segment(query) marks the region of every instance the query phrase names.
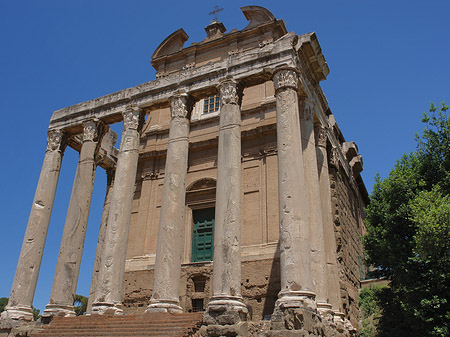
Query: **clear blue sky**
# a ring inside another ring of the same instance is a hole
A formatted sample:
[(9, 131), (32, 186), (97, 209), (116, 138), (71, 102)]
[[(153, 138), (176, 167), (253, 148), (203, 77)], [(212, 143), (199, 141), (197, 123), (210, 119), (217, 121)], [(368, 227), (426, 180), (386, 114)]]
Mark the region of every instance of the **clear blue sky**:
[[(46, 144), (46, 133), (49, 120), (55, 110), (155, 79), (154, 71), (149, 63), (152, 53), (164, 38), (181, 27), (191, 36), (187, 44), (204, 40), (204, 27), (212, 20), (208, 14), (216, 4), (225, 9), (218, 17), (228, 30), (245, 28), (247, 22), (239, 8), (246, 5), (260, 5), (270, 10), (277, 18), (285, 21), (288, 30), (301, 34), (315, 31), (330, 69), (328, 79), (321, 84), (332, 110), (347, 141), (355, 140), (363, 157), (365, 170), (362, 174), (368, 190), (372, 189), (375, 174), (379, 172), (384, 178), (402, 154), (415, 148), (414, 132), (422, 129), (420, 119), (430, 102), (450, 101), (450, 1), (388, 0), (257, 1), (249, 2), (233, 0), (201, 1), (105, 1), (82, 0), (50, 1), (0, 0), (0, 86), (0, 102), (2, 115), (0, 177), (0, 228), (2, 252), (0, 270), (0, 297), (9, 295), (35, 189), (40, 172)], [(65, 155), (34, 303), (42, 311), (48, 301), (77, 160), (76, 152), (68, 148)], [(98, 169), (78, 290), (79, 294), (88, 294), (106, 180), (103, 169)]]

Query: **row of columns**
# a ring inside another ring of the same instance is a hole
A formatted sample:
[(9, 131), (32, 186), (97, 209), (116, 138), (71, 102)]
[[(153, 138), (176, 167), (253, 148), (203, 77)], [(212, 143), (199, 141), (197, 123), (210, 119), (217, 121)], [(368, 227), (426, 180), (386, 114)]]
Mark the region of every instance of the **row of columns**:
[[(281, 288), (277, 308), (304, 307), (325, 312), (331, 309), (329, 292), (338, 293), (339, 284), (335, 258), (331, 253), (326, 254), (325, 245), (331, 245), (334, 240), (331, 224), (331, 205), (323, 201), (330, 199), (326, 149), (315, 145), (312, 102), (298, 99), (298, 75), (294, 69), (276, 69), (273, 78), (276, 93), (279, 197)], [(240, 248), (241, 216), (241, 114), (240, 107), (243, 88), (230, 77), (219, 83), (220, 101), (220, 114), (216, 200), (213, 284), (213, 295), (208, 305), (205, 320), (208, 324), (220, 324), (220, 317), (225, 312), (237, 322), (246, 320), (247, 310), (241, 294), (241, 257)], [(114, 187), (109, 186), (104, 208), (92, 281), (89, 306), (92, 314), (122, 314), (121, 295), (128, 235), (138, 159), (139, 129), (143, 119), (138, 107), (129, 106), (123, 114), (124, 126), (114, 179)], [(171, 117), (157, 246), (153, 293), (146, 311), (180, 312), (179, 291), (189, 139), (189, 124), (192, 102), (187, 94), (178, 94), (171, 98)], [(43, 315), (74, 315), (73, 305), (85, 235), (96, 165), (95, 155), (102, 132), (102, 124), (91, 121), (85, 123), (82, 147), (67, 217), (50, 300)], [(32, 302), (56, 188), (64, 145), (62, 133), (52, 132), (49, 136), (48, 146), (25, 237), (7, 310), (9, 317), (19, 319), (30, 319)], [(337, 312), (340, 308), (336, 300), (333, 309)]]

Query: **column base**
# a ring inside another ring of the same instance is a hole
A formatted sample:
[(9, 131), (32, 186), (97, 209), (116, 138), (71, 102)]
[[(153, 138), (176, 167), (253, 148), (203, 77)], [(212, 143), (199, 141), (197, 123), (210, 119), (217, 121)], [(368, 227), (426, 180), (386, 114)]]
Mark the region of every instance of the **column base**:
[(332, 305), (328, 303), (319, 303), (321, 302), (317, 303), (317, 309), (319, 313), (323, 320), (329, 323), (334, 325), (334, 312), (332, 309)]
[(91, 314), (94, 315), (122, 315), (124, 314), (122, 309), (121, 308), (121, 304), (116, 303), (100, 302), (94, 302), (92, 306), (92, 309)]
[(31, 306), (6, 306), (4, 311), (1, 314), (1, 318), (4, 319), (22, 320), (27, 321), (32, 321), (33, 319), (33, 314)]
[(213, 296), (207, 306), (206, 311), (203, 317), (203, 325), (200, 330), (200, 335), (205, 336), (213, 337), (220, 336), (247, 336), (247, 319), (248, 311), (247, 307), (243, 302), (243, 298), (239, 296)]
[(43, 319), (44, 318), (57, 317), (73, 317), (77, 315), (74, 311), (74, 307), (73, 305), (53, 304), (48, 304), (47, 303), (46, 308), (42, 314)]
[(271, 320), (271, 331), (267, 332), (267, 337), (288, 335), (293, 337), (302, 336), (325, 336), (323, 329), (322, 320), (318, 312), (315, 300), (315, 293), (307, 291), (280, 291)]
[(178, 301), (166, 300), (151, 300), (150, 304), (146, 308), (145, 312), (158, 312), (177, 313), (182, 313), (183, 311), (182, 307), (180, 306)]

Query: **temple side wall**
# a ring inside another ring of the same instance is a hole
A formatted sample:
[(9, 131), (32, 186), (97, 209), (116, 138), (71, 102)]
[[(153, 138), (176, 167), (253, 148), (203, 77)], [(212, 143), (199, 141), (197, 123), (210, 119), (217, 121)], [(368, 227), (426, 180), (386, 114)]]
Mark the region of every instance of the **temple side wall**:
[(361, 199), (355, 192), (341, 168), (337, 169), (330, 166), (330, 178), (332, 205), (332, 215), (334, 224), (337, 250), (337, 258), (340, 277), (340, 294), (344, 313), (349, 317), (353, 325), (357, 327), (358, 307), (358, 293), (360, 286), (360, 269), (362, 265), (362, 253), (363, 249), (360, 239), (365, 228), (361, 218), (363, 210), (363, 205)]

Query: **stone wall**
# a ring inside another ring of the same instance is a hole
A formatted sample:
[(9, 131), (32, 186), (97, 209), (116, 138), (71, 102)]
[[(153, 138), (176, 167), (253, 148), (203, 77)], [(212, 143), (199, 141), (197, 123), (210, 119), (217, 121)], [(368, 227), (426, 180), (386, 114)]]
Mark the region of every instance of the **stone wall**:
[(337, 251), (337, 256), (340, 278), (341, 299), (344, 312), (354, 326), (358, 326), (357, 322), (358, 314), (358, 293), (360, 286), (360, 272), (363, 251), (361, 240), (365, 227), (362, 221), (363, 211), (364, 205), (359, 193), (349, 182), (348, 178), (341, 167), (337, 168), (330, 165), (330, 183), (332, 203), (332, 212), (335, 231)]
[[(277, 296), (280, 290), (279, 263), (277, 257), (276, 259), (252, 261), (246, 261), (242, 263), (242, 293), (245, 303), (249, 308), (251, 314), (251, 318), (256, 321), (267, 318), (272, 314)], [(204, 263), (197, 263), (182, 267), (182, 274), (180, 280), (180, 289), (181, 305), (186, 312), (195, 311), (192, 300), (203, 300), (203, 307), (205, 308), (212, 294), (211, 286), (212, 270), (212, 262), (206, 262)], [(124, 312), (127, 314), (138, 314), (143, 312), (147, 306), (152, 293), (153, 285), (153, 278), (154, 270), (150, 269), (125, 273), (123, 293)], [(200, 283), (202, 279), (205, 280), (204, 286)]]

